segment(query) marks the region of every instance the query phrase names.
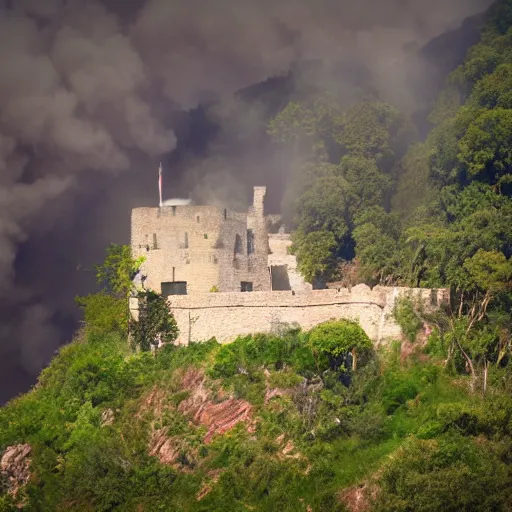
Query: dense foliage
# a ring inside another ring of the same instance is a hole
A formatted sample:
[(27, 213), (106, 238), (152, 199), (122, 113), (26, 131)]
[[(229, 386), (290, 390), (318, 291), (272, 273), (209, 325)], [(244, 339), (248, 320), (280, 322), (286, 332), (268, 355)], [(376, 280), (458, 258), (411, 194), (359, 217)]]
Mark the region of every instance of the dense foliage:
[[(476, 385), (480, 377), (485, 381), (489, 364), (501, 367), (508, 364), (511, 349), (512, 265), (512, 84), (512, 4), (507, 0), (500, 0), (489, 9), (480, 42), (471, 48), (464, 61), (450, 76), (430, 116), (433, 128), (424, 142), (415, 141), (415, 130), (405, 114), (365, 92), (350, 105), (342, 104), (319, 92), (302, 103), (289, 103), (269, 124), (269, 133), (278, 144), (295, 156), (296, 166), (285, 210), (294, 229), (294, 249), (300, 270), (307, 280), (317, 285), (334, 279), (350, 284), (363, 281), (370, 285), (380, 284), (451, 289), (452, 307), (443, 318), (429, 319), (437, 328), (438, 348), (450, 365), (464, 366)], [(405, 331), (412, 341), (425, 318), (400, 304), (395, 311), (396, 319), (407, 325)]]
[[(491, 371), (489, 396), (472, 395), (457, 377), (445, 372), (435, 359), (428, 362), (412, 359), (402, 365), (396, 349), (374, 355), (354, 324), (339, 325), (339, 344), (332, 343), (329, 352), (344, 353), (355, 344), (371, 351), (354, 369), (322, 363), (317, 353), (318, 340), (334, 327), (320, 326), (309, 333), (294, 329), (275, 335), (248, 336), (222, 346), (213, 341), (186, 347), (166, 346), (154, 355), (148, 352), (130, 353), (126, 338), (106, 333), (83, 332), (57, 356), (41, 376), (39, 386), (0, 410), (0, 449), (20, 443), (32, 445), (31, 480), (15, 499), (5, 492), (0, 499), (0, 511), (15, 511), (15, 501), (28, 500), (26, 510), (126, 511), (155, 510), (302, 510), (343, 511), (348, 499), (345, 494), (362, 481), (376, 510), (509, 510), (511, 490), (512, 403), (510, 397), (512, 381), (507, 372)], [(183, 377), (194, 368), (205, 375), (199, 389), (221, 404), (230, 397), (252, 404), (251, 423), (242, 423), (204, 443), (205, 429), (178, 407), (192, 392), (183, 388)], [(163, 428), (166, 435), (181, 447), (176, 463), (163, 464), (149, 452), (155, 430)], [(160, 393), (161, 402), (150, 401)], [(272, 396), (268, 390), (280, 390)]]

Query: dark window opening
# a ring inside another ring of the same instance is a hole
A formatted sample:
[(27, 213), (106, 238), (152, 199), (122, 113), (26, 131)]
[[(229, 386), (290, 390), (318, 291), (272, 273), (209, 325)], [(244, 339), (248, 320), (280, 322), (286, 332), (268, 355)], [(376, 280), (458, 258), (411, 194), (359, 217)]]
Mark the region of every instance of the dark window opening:
[(291, 287), (288, 274), (287, 267), (286, 265), (281, 265), (277, 266), (271, 266), (271, 275), (272, 291), (287, 291), (291, 290)]
[(224, 209), (224, 218), (226, 221), (227, 217), (227, 209)]
[(196, 222), (199, 223), (200, 221), (200, 216), (196, 216)]
[(248, 229), (247, 232), (247, 254), (251, 254), (254, 253), (254, 233), (252, 229)]
[(157, 237), (156, 233), (153, 233), (153, 247), (152, 247), (154, 250), (158, 249)]
[(204, 234), (204, 239), (208, 239), (208, 234)]
[(175, 281), (177, 282), (162, 282), (161, 285), (162, 295), (166, 297), (172, 295), (187, 295), (187, 282)]
[(188, 238), (188, 233), (186, 232), (185, 231), (183, 239), (183, 243), (181, 244), (181, 248), (187, 249), (189, 247)]
[(176, 214), (176, 206), (172, 206), (172, 215), (175, 216)]
[(252, 292), (253, 290), (253, 283), (251, 282), (241, 282), (241, 292)]
[(237, 234), (235, 240), (235, 245), (234, 250), (235, 254), (239, 254), (242, 253), (242, 240), (240, 236), (240, 235)]

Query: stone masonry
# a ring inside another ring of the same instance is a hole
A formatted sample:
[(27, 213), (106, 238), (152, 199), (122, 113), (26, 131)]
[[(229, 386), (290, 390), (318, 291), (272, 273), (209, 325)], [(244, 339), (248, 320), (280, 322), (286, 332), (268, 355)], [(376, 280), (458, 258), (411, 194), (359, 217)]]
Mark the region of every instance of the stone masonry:
[(215, 289), (221, 292), (242, 291), (242, 282), (254, 291), (270, 291), (270, 276), (267, 263), (268, 251), (268, 238), (264, 214), (265, 187), (254, 187), (254, 204), (246, 214), (210, 206), (165, 206), (154, 208), (137, 208), (132, 211), (132, 236), (131, 245), (133, 257), (146, 256), (141, 271), (146, 277), (145, 287), (163, 293), (166, 282), (173, 291), (172, 283), (186, 283), (183, 287), (187, 294), (205, 293)]
[[(221, 343), (232, 341), (239, 335), (263, 332), (275, 332), (287, 325), (295, 325), (307, 329), (325, 321), (342, 318), (357, 320), (375, 344), (401, 337), (401, 332), (392, 314), (397, 297), (407, 296), (422, 302), (426, 311), (434, 309), (444, 302), (449, 301), (449, 290), (416, 289), (359, 285), (351, 288), (315, 290), (299, 274), (295, 257), (289, 251), (291, 244), (290, 236), (284, 233), (268, 234), (264, 208), (265, 187), (255, 187), (253, 204), (245, 214), (208, 206), (179, 205), (156, 208), (138, 208), (132, 211), (132, 256), (146, 256), (141, 272), (145, 277), (145, 288), (168, 295), (169, 306), (177, 321), (180, 331), (178, 344), (204, 341), (214, 337)], [(138, 319), (138, 302), (136, 298), (130, 298), (130, 309), (134, 318)]]

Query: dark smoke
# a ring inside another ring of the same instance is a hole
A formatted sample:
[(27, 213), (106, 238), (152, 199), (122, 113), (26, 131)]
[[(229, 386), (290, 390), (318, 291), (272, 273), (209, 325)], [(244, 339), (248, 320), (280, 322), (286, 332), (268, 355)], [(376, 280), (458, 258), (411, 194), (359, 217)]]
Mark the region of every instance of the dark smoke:
[[(319, 58), (328, 69), (347, 59), (368, 70), (381, 93), (391, 99), (412, 97), (406, 85), (406, 66), (401, 65), (408, 47), (418, 47), (447, 30), (457, 27), (464, 17), (482, 11), (491, 0), (422, 1), (418, 0), (321, 0), (314, 2), (303, 0), (221, 0), (212, 3), (207, 0), (141, 0), (118, 2), (114, 0), (0, 0), (0, 403), (25, 388), (76, 326), (77, 314), (72, 298), (93, 288), (92, 263), (99, 261), (108, 242), (128, 242), (130, 208), (144, 204), (156, 204), (156, 170), (159, 160), (165, 161), (167, 195), (192, 193), (199, 200), (245, 205), (248, 185), (272, 183), (271, 202), (278, 206), (284, 185), (283, 170), (287, 163), (279, 160), (260, 139), (267, 106), (265, 100), (250, 107), (245, 99), (232, 93), (273, 76), (286, 77), (294, 63)], [(330, 72), (308, 77), (341, 96), (357, 76), (345, 66), (342, 78)], [(285, 83), (286, 95), (302, 84), (296, 79)], [(209, 109), (196, 108), (198, 103), (211, 104)]]

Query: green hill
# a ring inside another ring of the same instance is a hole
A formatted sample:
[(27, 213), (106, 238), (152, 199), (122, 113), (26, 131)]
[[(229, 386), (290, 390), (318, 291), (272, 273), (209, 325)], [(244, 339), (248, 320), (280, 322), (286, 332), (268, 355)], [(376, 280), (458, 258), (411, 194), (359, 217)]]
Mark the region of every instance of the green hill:
[[(80, 333), (72, 344), (64, 348), (43, 373), (36, 388), (0, 410), (0, 451), (9, 446), (28, 444), (31, 451), (11, 466), (11, 475), (3, 474), (0, 510), (16, 510), (15, 503), (26, 503), (25, 510), (132, 511), (345, 510), (360, 494), (378, 510), (510, 510), (510, 452), (512, 429), (512, 403), (509, 378), (506, 387), (493, 388), (504, 380), (505, 374), (493, 374), (487, 398), (467, 393), (467, 378), (448, 374), (440, 362), (421, 354), (401, 363), (399, 345), (380, 355), (367, 349), (364, 333), (347, 321), (337, 330), (318, 328), (307, 334), (293, 329), (278, 336), (256, 335), (222, 346), (213, 341), (186, 347), (165, 346), (155, 356), (148, 352), (130, 353), (125, 339), (115, 334)], [(348, 354), (358, 331), (358, 367), (353, 372), (341, 356)], [(16, 484), (7, 478), (22, 474), (24, 468), (30, 472), (28, 482), (12, 497)], [(425, 350), (435, 350), (434, 341)]]

